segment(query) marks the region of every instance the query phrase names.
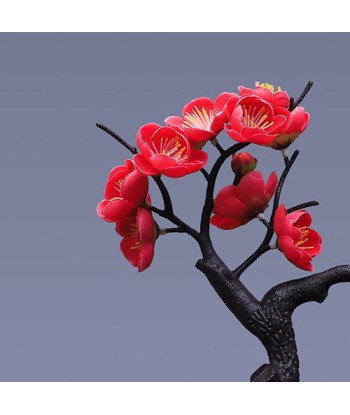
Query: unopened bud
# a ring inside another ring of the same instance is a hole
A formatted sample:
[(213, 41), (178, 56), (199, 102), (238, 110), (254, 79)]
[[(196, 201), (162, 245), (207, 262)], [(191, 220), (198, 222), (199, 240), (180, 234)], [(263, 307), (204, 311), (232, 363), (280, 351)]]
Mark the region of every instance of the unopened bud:
[(231, 163), (231, 167), (233, 172), (237, 175), (241, 175), (242, 176), (255, 169), (257, 164), (257, 159), (253, 157), (250, 153), (246, 152), (243, 152), (233, 155)]

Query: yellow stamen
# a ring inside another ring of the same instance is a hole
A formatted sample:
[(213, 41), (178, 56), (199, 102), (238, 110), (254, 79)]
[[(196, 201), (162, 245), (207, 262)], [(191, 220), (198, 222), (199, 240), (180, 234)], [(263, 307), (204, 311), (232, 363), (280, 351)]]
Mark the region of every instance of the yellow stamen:
[[(264, 83), (256, 82), (255, 84), (256, 88), (258, 86), (265, 88), (269, 90), (270, 90), (273, 94), (275, 91), (274, 85), (268, 83)], [(276, 92), (280, 92), (281, 91), (281, 87), (279, 85)]]
[(188, 127), (192, 127), (202, 129), (209, 131), (211, 131), (211, 125), (214, 119), (214, 115), (213, 110), (209, 110), (209, 112), (208, 113), (205, 107), (204, 107), (200, 110), (196, 105), (191, 113), (187, 113), (184, 115), (184, 119), (183, 124)]
[(161, 137), (159, 144), (157, 146), (153, 141), (150, 148), (153, 154), (160, 154), (168, 156), (180, 163), (187, 160), (187, 154), (183, 155), (186, 151), (186, 146), (182, 146), (179, 136), (176, 136), (170, 139)]
[(305, 249), (305, 250), (314, 248), (314, 246), (300, 246), (303, 244), (307, 242), (308, 240), (309, 231), (307, 227), (305, 226), (304, 226), (300, 228), (301, 233), (300, 238), (300, 240), (293, 246), (298, 247), (300, 247), (300, 249)]

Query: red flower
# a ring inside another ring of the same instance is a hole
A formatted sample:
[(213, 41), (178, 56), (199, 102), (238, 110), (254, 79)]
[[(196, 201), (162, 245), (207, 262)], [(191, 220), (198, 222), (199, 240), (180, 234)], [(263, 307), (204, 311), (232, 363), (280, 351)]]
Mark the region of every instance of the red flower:
[(214, 202), (214, 215), (211, 219), (212, 224), (222, 229), (233, 229), (245, 224), (262, 212), (268, 207), (268, 204), (274, 193), (276, 188), (278, 179), (275, 172), (272, 173), (265, 184), (262, 175), (259, 171), (252, 171), (243, 176), (240, 182), (237, 186), (233, 185), (226, 186), (220, 190)]
[(256, 167), (257, 163), (257, 159), (253, 157), (250, 153), (246, 152), (240, 152), (242, 153), (235, 154), (232, 156), (231, 165), (232, 171), (237, 175), (244, 175), (249, 172), (254, 170)]
[(249, 142), (261, 145), (268, 145), (277, 138), (279, 134), (286, 130), (290, 124), (291, 116), (287, 109), (280, 107), (276, 107), (256, 95), (245, 95), (238, 100), (232, 99), (227, 102), (227, 111), (230, 123), (225, 125), (225, 130), (229, 136), (239, 142)]
[(197, 171), (204, 167), (208, 160), (208, 155), (203, 151), (191, 148), (190, 143), (177, 127), (162, 127), (154, 123), (150, 123), (141, 127), (137, 134), (137, 142), (142, 154), (138, 154), (134, 156), (134, 162), (138, 170), (144, 174), (153, 176), (161, 174), (171, 177), (177, 178)]
[(274, 229), (277, 236), (277, 243), (278, 247), (284, 254), (288, 260), (296, 266), (307, 271), (314, 271), (314, 268), (311, 263), (312, 259), (320, 253), (322, 249), (322, 240), (320, 235), (314, 230), (309, 228), (312, 221), (312, 218), (310, 214), (304, 210), (297, 211), (288, 214), (283, 204), (277, 208), (274, 220)]
[(175, 116), (171, 116), (165, 119), (165, 124), (172, 126), (176, 126), (182, 129), (188, 138), (192, 141), (205, 141), (211, 139), (221, 132), (224, 128), (224, 125), (228, 120), (226, 109), (227, 102), (234, 96), (238, 97), (236, 94), (225, 92), (217, 97), (215, 101), (205, 97), (196, 98), (184, 106), (182, 113), (184, 117)]
[(126, 259), (141, 272), (150, 266), (152, 262), (154, 254), (154, 248), (156, 237), (156, 225), (151, 212), (148, 209), (139, 207), (136, 212), (121, 220), (116, 225), (116, 232), (123, 237), (120, 246), (122, 252)]
[(148, 177), (136, 170), (132, 161), (127, 159), (124, 166), (118, 166), (111, 170), (108, 177), (105, 192), (105, 198), (99, 204), (96, 209), (98, 216), (109, 222), (116, 222), (126, 217), (140, 205), (145, 199), (148, 189)]
[(280, 150), (287, 147), (304, 131), (308, 124), (309, 120), (309, 115), (303, 107), (297, 106), (291, 113), (291, 122), (288, 128), (273, 141), (270, 146), (275, 149)]
[(281, 107), (287, 109), (289, 109), (290, 99), (286, 91), (282, 91), (280, 87), (278, 87), (276, 93), (273, 85), (266, 83), (262, 83), (256, 82), (256, 85), (254, 89), (247, 88), (241, 85), (238, 89), (241, 96), (248, 95), (255, 95), (266, 101), (275, 107)]

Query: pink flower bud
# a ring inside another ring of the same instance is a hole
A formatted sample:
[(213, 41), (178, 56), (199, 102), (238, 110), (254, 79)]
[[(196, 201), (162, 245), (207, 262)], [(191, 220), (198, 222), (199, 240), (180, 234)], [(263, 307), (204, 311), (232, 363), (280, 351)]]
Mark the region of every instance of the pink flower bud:
[(249, 172), (254, 170), (256, 167), (257, 163), (257, 159), (253, 157), (250, 153), (246, 152), (241, 152), (241, 153), (233, 155), (231, 163), (231, 167), (233, 172), (237, 175), (242, 175), (242, 176)]

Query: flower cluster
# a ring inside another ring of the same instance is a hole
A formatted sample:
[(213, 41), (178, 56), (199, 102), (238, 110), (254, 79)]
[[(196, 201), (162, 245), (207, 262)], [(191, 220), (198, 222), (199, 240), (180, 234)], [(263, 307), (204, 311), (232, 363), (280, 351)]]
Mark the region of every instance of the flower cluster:
[[(239, 143), (252, 144), (268, 147), (277, 150), (284, 150), (305, 130), (309, 121), (309, 115), (303, 107), (294, 105), (288, 94), (279, 87), (276, 91), (272, 85), (257, 83), (254, 89), (240, 86), (237, 92), (223, 92), (214, 100), (207, 97), (199, 97), (186, 104), (183, 108), (181, 116), (170, 116), (165, 119), (164, 125), (149, 123), (140, 127), (136, 135), (136, 141), (139, 152), (134, 151), (133, 160), (126, 160), (125, 166), (116, 166), (110, 173), (107, 179), (104, 198), (97, 207), (97, 214), (106, 221), (116, 223), (116, 232), (123, 238), (120, 247), (127, 260), (141, 271), (145, 270), (152, 262), (155, 242), (160, 233), (158, 224), (153, 220), (151, 200), (148, 191), (150, 176), (155, 178), (162, 175), (172, 178), (180, 178), (204, 169), (208, 161), (208, 153), (202, 149), (208, 141), (218, 146), (217, 136), (224, 130), (230, 138)], [(233, 180), (219, 191), (214, 199), (210, 224), (225, 230), (234, 229), (247, 223), (256, 217), (261, 218), (276, 190), (278, 182), (277, 174), (273, 171), (265, 183), (261, 172), (256, 170), (257, 159), (247, 152), (233, 153), (231, 165), (234, 176)], [(282, 204), (275, 213), (273, 226), (276, 234), (278, 247), (293, 264), (305, 270), (312, 270), (311, 259), (321, 251), (321, 238), (318, 233), (309, 228), (311, 217), (306, 211), (300, 211), (289, 214)], [(211, 175), (204, 170), (207, 180), (210, 180)], [(223, 150), (221, 144), (219, 150), (222, 154)]]

